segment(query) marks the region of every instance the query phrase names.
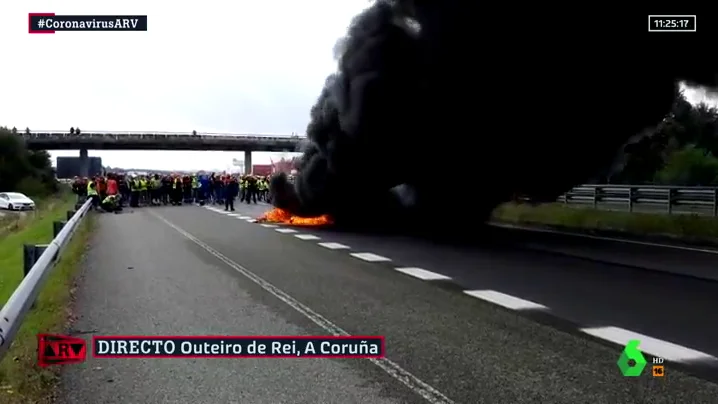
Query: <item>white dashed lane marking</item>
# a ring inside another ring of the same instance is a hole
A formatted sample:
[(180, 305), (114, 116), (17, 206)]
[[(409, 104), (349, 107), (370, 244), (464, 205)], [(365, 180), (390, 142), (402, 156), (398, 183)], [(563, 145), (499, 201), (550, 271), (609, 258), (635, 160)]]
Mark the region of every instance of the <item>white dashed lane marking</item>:
[(350, 249), (350, 247), (339, 243), (333, 242), (320, 242), (322, 243), (318, 243), (318, 245), (332, 250), (345, 249)]
[(414, 267), (401, 267), (397, 268), (394, 268), (398, 271), (422, 280), (446, 280), (451, 279), (450, 277), (437, 273), (420, 268)]
[(247, 216), (239, 216), (239, 218), (244, 220), (251, 219), (252, 219), (251, 217)]
[(293, 236), (295, 237), (302, 240), (318, 240), (321, 238), (319, 237), (314, 235), (308, 234), (298, 234)]
[(280, 233), (288, 234), (293, 233), (297, 233), (298, 231), (294, 229), (286, 228), (278, 228), (274, 230)]
[(350, 255), (356, 258), (361, 259), (365, 261), (372, 262), (386, 262), (391, 261), (391, 259), (386, 257), (371, 253), (367, 252), (363, 252), (361, 253), (351, 253)]
[(262, 227), (269, 228), (275, 228), (279, 227), (277, 225), (269, 224), (261, 224)]
[(548, 310), (546, 306), (533, 302), (506, 294), (492, 290), (466, 290), (464, 293), (471, 296), (514, 310)]
[(608, 326), (606, 327), (584, 328), (580, 329), (582, 332), (623, 346), (632, 340), (639, 340), (640, 344), (638, 348), (642, 351), (657, 357), (676, 362), (687, 362), (702, 361), (718, 363), (718, 358), (708, 354), (669, 342), (657, 339), (628, 330), (617, 327)]

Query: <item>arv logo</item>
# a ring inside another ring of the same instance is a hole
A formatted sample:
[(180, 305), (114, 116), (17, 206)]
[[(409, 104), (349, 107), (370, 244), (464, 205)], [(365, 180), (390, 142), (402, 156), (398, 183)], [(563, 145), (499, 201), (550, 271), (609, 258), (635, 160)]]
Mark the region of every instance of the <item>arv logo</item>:
[(45, 367), (52, 365), (72, 364), (84, 362), (86, 358), (86, 343), (84, 339), (60, 335), (42, 334), (38, 334), (38, 366)]

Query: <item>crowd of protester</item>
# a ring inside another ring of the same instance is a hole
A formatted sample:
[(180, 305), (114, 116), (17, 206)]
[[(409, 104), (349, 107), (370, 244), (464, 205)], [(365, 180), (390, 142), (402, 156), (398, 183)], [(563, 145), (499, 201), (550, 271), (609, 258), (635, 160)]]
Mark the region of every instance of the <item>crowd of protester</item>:
[(139, 175), (131, 175), (115, 173), (109, 173), (105, 175), (86, 178), (74, 177), (72, 184), (73, 191), (78, 197), (78, 202), (90, 197), (94, 209), (118, 213), (127, 205), (131, 207), (195, 204), (202, 205), (208, 204), (217, 205), (224, 205), (225, 210), (234, 211), (234, 203), (235, 199), (248, 204), (260, 201), (271, 203), (269, 191), (269, 178), (265, 176), (224, 174), (181, 174), (163, 175), (159, 174)]

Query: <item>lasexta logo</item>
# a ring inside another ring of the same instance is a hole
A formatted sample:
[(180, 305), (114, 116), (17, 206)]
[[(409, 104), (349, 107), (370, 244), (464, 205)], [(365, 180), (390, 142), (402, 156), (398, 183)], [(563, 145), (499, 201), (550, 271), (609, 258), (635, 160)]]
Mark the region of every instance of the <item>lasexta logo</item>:
[(640, 376), (646, 366), (647, 362), (643, 354), (638, 348), (640, 344), (640, 340), (631, 340), (625, 347), (618, 360), (617, 364), (623, 375), (629, 377), (635, 377)]
[(84, 339), (60, 335), (42, 334), (38, 334), (38, 366), (43, 367), (54, 365), (59, 365), (79, 363), (84, 362), (86, 358), (86, 343)]

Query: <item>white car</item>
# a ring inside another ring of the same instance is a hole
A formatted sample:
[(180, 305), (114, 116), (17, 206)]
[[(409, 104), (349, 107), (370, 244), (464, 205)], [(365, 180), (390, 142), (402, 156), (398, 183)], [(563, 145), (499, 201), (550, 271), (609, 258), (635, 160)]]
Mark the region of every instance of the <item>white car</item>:
[(5, 192), (0, 194), (0, 209), (15, 210), (15, 211), (26, 210), (35, 210), (35, 202), (24, 194), (15, 192)]

